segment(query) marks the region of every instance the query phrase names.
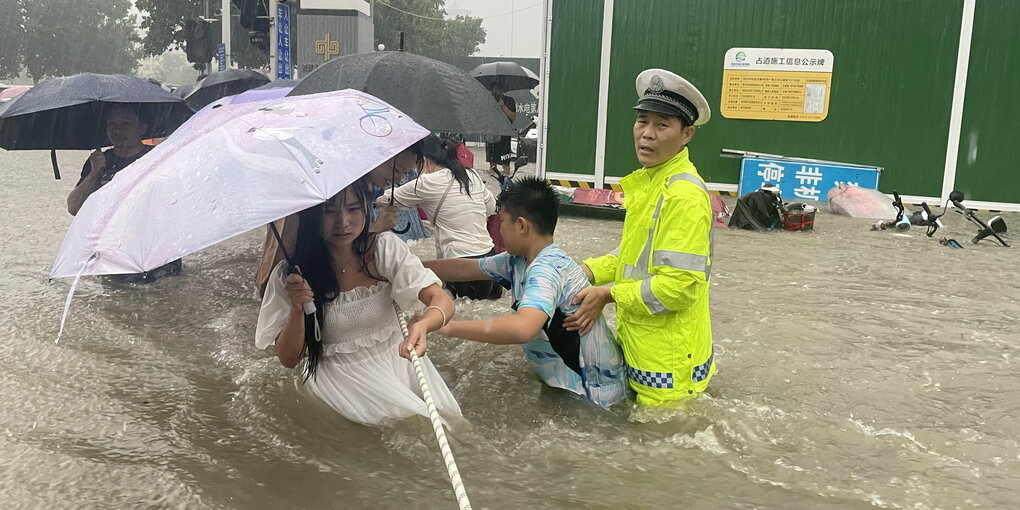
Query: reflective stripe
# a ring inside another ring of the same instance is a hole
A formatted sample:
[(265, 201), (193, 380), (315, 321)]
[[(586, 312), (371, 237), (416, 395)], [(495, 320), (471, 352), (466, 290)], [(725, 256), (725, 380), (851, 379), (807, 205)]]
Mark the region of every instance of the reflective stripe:
[(656, 223), (653, 223), (653, 226), (649, 228), (646, 242), (636, 262), (636, 267), (646, 270), (650, 268), (649, 263), (649, 255), (653, 241)]
[(656, 250), (653, 254), (653, 265), (657, 266), (664, 265), (677, 269), (699, 272), (707, 274), (708, 264), (708, 258), (705, 256), (691, 253), (665, 250)]
[(611, 255), (615, 257), (619, 257), (619, 245), (618, 247), (609, 253), (609, 255)]
[[(714, 231), (710, 226), (710, 254), (708, 258), (701, 255), (673, 251), (657, 250), (652, 255), (652, 264), (649, 264), (649, 255), (652, 251), (655, 229), (664, 199), (664, 193), (661, 193), (652, 216), (653, 224), (648, 230), (646, 242), (634, 265), (625, 264), (622, 277), (632, 280), (645, 280), (651, 276), (649, 272), (651, 265), (666, 265), (677, 268), (704, 273), (707, 281), (710, 277), (711, 269), (710, 261), (714, 251)], [(700, 179), (689, 173), (682, 172), (671, 176), (665, 187), (667, 188), (681, 179), (695, 184), (707, 194), (711, 195), (706, 186)], [(648, 292), (652, 299), (655, 299), (649, 288)], [(691, 260), (690, 257), (698, 257), (700, 260)], [(644, 287), (642, 287), (642, 294), (644, 297)], [(618, 254), (619, 248), (614, 252)], [(649, 300), (645, 299), (647, 305)]]
[(640, 370), (632, 367), (628, 367), (628, 375), (631, 380), (639, 384), (655, 388), (666, 389), (670, 389), (674, 387), (673, 374), (668, 372), (652, 372)]
[(709, 262), (707, 265), (705, 273), (706, 275), (706, 280), (709, 280), (711, 276), (711, 261), (714, 260), (714, 227), (710, 227), (710, 245)]
[(651, 278), (648, 278), (641, 281), (640, 291), (642, 299), (644, 303), (654, 315), (662, 314), (668, 311), (668, 310), (655, 296), (652, 291), (651, 284)]
[(695, 184), (705, 192), (710, 193), (706, 185), (699, 179), (692, 174), (683, 172), (673, 175), (667, 183), (667, 188), (675, 182), (679, 180), (685, 180)]
[(712, 353), (706, 362), (700, 365), (694, 367), (692, 374), (692, 381), (696, 383), (701, 381), (707, 378), (714, 358), (714, 345)]
[(646, 279), (652, 276), (644, 270), (636, 266), (628, 264), (625, 264), (622, 276), (624, 278), (636, 281)]

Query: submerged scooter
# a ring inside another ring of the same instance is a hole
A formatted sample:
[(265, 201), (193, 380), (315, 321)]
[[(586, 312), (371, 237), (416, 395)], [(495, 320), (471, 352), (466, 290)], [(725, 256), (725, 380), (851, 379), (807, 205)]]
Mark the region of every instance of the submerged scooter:
[(893, 199), (892, 205), (897, 209), (897, 214), (894, 220), (890, 221), (881, 221), (871, 225), (870, 231), (885, 230), (894, 228), (897, 230), (902, 232), (910, 229), (911, 223), (910, 219), (904, 216), (905, 209), (901, 199), (897, 191), (893, 191), (894, 201)]
[(1007, 229), (1005, 222), (1000, 216), (995, 216), (986, 224), (974, 214), (974, 210), (966, 207), (961, 203), (964, 199), (964, 194), (957, 189), (950, 193), (949, 199), (956, 208), (957, 212), (961, 214), (974, 224), (978, 226), (979, 230), (976, 236), (972, 239), (972, 243), (976, 243), (990, 236), (994, 237), (1003, 247), (1010, 247), (998, 234), (1005, 233)]
[[(931, 238), (941, 225), (939, 219), (948, 212), (948, 203), (952, 203), (958, 213), (963, 215), (979, 228), (978, 234), (972, 239), (972, 243), (976, 243), (990, 236), (994, 237), (1003, 247), (1010, 247), (998, 234), (1006, 232), (1007, 228), (1004, 220), (999, 216), (993, 217), (987, 225), (975, 215), (975, 211), (966, 207), (962, 204), (965, 195), (957, 189), (950, 193), (945, 209), (942, 214), (935, 216), (925, 201), (921, 204), (926, 216), (925, 223), (928, 227), (927, 236)], [(957, 248), (963, 248), (960, 243), (952, 239), (943, 238), (939, 241), (945, 245)]]

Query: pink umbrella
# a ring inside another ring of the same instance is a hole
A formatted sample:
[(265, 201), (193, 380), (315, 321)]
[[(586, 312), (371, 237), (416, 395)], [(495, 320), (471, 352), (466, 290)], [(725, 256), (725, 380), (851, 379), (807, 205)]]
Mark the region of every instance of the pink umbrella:
[(349, 90), (221, 106), (189, 120), (149, 153), (120, 172), (111, 181), (90, 196), (72, 222), (52, 270), (50, 278), (145, 272), (221, 241), (325, 201), (380, 164), (429, 133), (407, 116), (368, 94)]

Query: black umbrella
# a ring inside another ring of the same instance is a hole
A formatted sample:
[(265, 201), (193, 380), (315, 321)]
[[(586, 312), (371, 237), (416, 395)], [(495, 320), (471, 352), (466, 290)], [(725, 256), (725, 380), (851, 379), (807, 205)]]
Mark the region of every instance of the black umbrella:
[(179, 87), (173, 91), (173, 94), (179, 97), (183, 98), (187, 96), (194, 88), (195, 84), (191, 84), (185, 85)]
[(489, 92), (476, 80), (457, 67), (429, 58), (405, 52), (373, 52), (338, 57), (317, 68), (305, 77), (288, 95), (303, 95), (350, 88), (360, 90), (382, 99), (410, 116), (423, 126), (432, 131), (482, 135), (514, 135), (512, 126)]
[(190, 117), (193, 112), (184, 101), (150, 80), (124, 75), (105, 75), (86, 73), (73, 76), (49, 79), (36, 86), (7, 105), (0, 114), (0, 147), (9, 150), (90, 150), (110, 145), (105, 128), (105, 109), (115, 105), (126, 105), (136, 110), (143, 122), (149, 126), (145, 138), (166, 136)]
[(277, 88), (283, 88), (288, 87), (292, 88), (296, 86), (300, 81), (299, 79), (277, 79), (265, 84), (254, 88), (253, 90), (265, 90)]
[(223, 71), (214, 73), (204, 78), (195, 85), (193, 90), (185, 96), (185, 100), (196, 111), (218, 99), (228, 96), (233, 95), (270, 83), (270, 79), (261, 73), (248, 69), (228, 69)]
[(498, 61), (479, 65), (470, 72), (471, 76), (478, 80), (487, 89), (491, 88), (493, 84), (498, 84), (504, 92), (514, 90), (531, 89), (538, 85), (539, 80), (537, 75), (516, 63), (504, 61)]
[(529, 90), (517, 90), (505, 93), (505, 95), (513, 98), (516, 104), (517, 114), (512, 126), (519, 131), (531, 125), (533, 119), (538, 113), (538, 100), (534, 94)]

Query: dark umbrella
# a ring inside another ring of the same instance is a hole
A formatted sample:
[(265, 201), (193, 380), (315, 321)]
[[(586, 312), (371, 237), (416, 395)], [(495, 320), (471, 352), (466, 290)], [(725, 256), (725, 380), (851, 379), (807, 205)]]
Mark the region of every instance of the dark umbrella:
[(194, 88), (195, 84), (190, 84), (188, 85), (184, 85), (179, 87), (172, 92), (178, 97), (185, 98)]
[[(110, 145), (105, 128), (105, 109), (115, 105), (125, 105), (135, 109), (142, 121), (149, 126), (144, 138), (165, 137), (194, 113), (182, 99), (175, 96), (153, 81), (125, 75), (105, 75), (86, 73), (74, 76), (48, 79), (10, 102), (0, 114), (0, 147), (10, 150), (90, 150)], [(55, 177), (60, 177), (54, 164)]]
[(529, 90), (517, 90), (505, 93), (505, 95), (513, 98), (516, 104), (517, 114), (512, 126), (519, 132), (525, 128), (529, 127), (533, 121), (533, 117), (537, 115), (538, 100), (534, 94)]
[(514, 132), (508, 120), (491, 95), (479, 82), (457, 67), (429, 58), (405, 52), (373, 52), (338, 57), (317, 68), (306, 76), (288, 95), (293, 96), (351, 88), (363, 91), (386, 101), (431, 131), (483, 135), (512, 136)]
[(498, 61), (479, 65), (470, 72), (471, 76), (478, 80), (487, 89), (491, 88), (493, 84), (498, 84), (504, 92), (514, 90), (531, 89), (538, 85), (539, 80), (537, 75), (516, 63), (504, 61)]
[(196, 111), (218, 99), (243, 92), (270, 82), (269, 78), (259, 72), (248, 69), (227, 69), (227, 70), (211, 74), (195, 84), (194, 89), (184, 98)]
[(299, 79), (277, 79), (265, 84), (254, 88), (253, 90), (267, 90), (277, 88), (292, 88), (296, 86), (300, 81)]

